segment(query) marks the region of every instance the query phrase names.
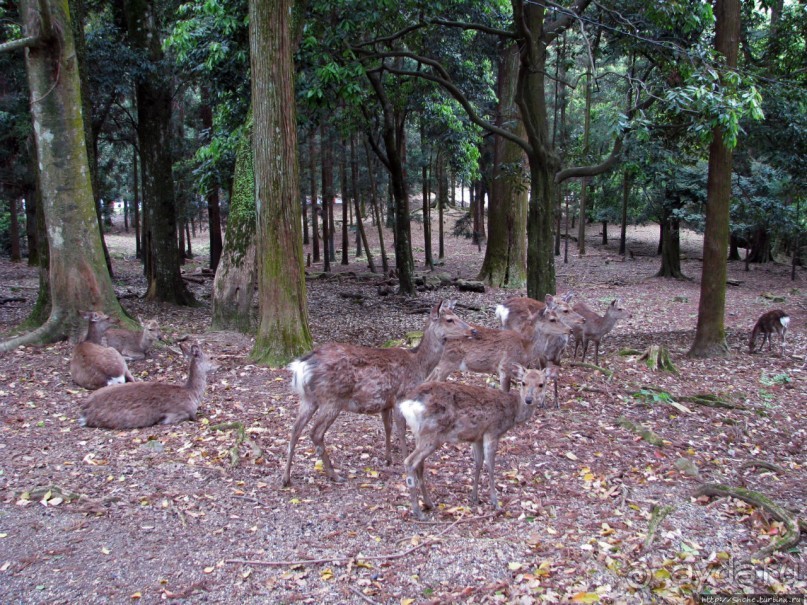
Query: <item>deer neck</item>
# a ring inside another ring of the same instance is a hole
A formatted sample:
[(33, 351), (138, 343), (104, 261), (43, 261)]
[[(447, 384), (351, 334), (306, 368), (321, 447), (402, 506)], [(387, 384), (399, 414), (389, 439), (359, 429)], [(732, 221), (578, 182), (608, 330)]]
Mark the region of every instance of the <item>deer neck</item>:
[(421, 376), (422, 381), (438, 364), (445, 348), (445, 342), (435, 334), (429, 326), (424, 332), (423, 337), (417, 347), (410, 351), (413, 358), (413, 362), (416, 369)]
[(88, 326), (87, 334), (85, 340), (92, 343), (99, 344), (101, 343), (101, 338), (103, 334), (104, 330), (102, 330), (97, 322), (91, 321)]
[(196, 399), (200, 398), (206, 387), (206, 377), (207, 373), (199, 368), (196, 360), (194, 359), (191, 363), (185, 388), (193, 394)]
[(602, 327), (606, 329), (606, 331), (610, 331), (614, 326), (619, 319), (608, 311), (603, 318)]

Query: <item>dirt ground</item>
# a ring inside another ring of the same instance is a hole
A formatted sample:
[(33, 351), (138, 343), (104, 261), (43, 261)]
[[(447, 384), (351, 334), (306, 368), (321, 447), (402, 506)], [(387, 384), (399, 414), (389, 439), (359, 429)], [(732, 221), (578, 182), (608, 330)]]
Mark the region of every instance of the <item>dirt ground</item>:
[[(730, 358), (705, 361), (685, 357), (694, 336), (699, 294), (701, 239), (687, 231), (682, 242), (686, 282), (653, 278), (661, 261), (655, 256), (656, 226), (630, 228), (627, 236), (633, 259), (622, 261), (614, 241), (603, 248), (598, 225), (592, 225), (584, 258), (570, 250), (568, 265), (557, 259), (559, 292), (571, 289), (597, 309), (618, 296), (633, 314), (603, 339), (600, 362), (613, 375), (565, 362), (560, 378), (560, 408), (547, 407), (501, 440), (495, 476), (503, 512), (493, 513), (484, 489), (479, 507), (469, 507), (472, 462), (468, 445), (446, 445), (427, 460), (427, 478), (437, 506), (425, 523), (412, 518), (401, 463), (385, 466), (380, 419), (343, 413), (326, 435), (331, 458), (348, 480), (340, 485), (327, 481), (306, 433), (297, 447), (290, 489), (279, 488), (289, 433), (298, 406), (286, 369), (259, 367), (249, 361), (250, 339), (237, 334), (208, 332), (211, 280), (189, 283), (201, 304), (193, 309), (143, 302), (144, 282), (132, 252), (132, 234), (109, 235), (117, 290), (130, 312), (158, 319), (169, 342), (129, 368), (140, 380), (184, 381), (186, 366), (172, 344), (186, 334), (197, 336), (222, 367), (210, 378), (198, 421), (123, 432), (83, 428), (77, 424), (79, 404), (88, 393), (71, 382), (68, 369), (72, 343), (27, 347), (0, 356), (0, 603), (356, 603), (692, 603), (700, 593), (807, 593), (807, 558), (803, 546), (757, 558), (751, 557), (787, 532), (787, 526), (762, 509), (732, 498), (692, 497), (703, 482), (753, 489), (807, 520), (806, 414), (807, 276), (802, 268), (791, 282), (789, 266), (774, 263), (744, 271), (743, 263), (730, 263), (729, 276), (741, 285), (728, 287), (726, 321)], [(517, 292), (496, 289), (470, 294), (446, 286), (418, 295), (419, 306), (395, 296), (379, 297), (375, 283), (346, 276), (307, 280), (312, 331), (316, 342), (343, 341), (376, 346), (422, 327), (426, 317), (417, 309), (443, 298), (457, 298), (459, 313), (469, 321), (494, 326), (494, 305)], [(0, 305), (0, 335), (6, 335), (30, 310), (36, 295), (37, 271), (0, 260), (0, 298), (26, 298)], [(757, 316), (775, 306), (792, 315), (785, 356), (747, 353), (748, 334)], [(484, 256), (468, 240), (446, 237), (447, 259), (436, 271), (473, 280)], [(667, 346), (679, 373), (653, 372), (634, 357), (618, 355), (622, 348), (642, 350), (653, 344)], [(616, 422), (621, 416), (652, 431), (664, 440), (656, 446)], [(203, 232), (194, 242), (196, 257), (184, 270), (192, 278), (207, 261)], [(734, 407), (710, 408), (683, 399), (696, 394), (715, 394)], [(364, 261), (341, 267), (338, 252), (334, 272), (366, 273)], [(414, 223), (415, 259), (422, 264), (424, 246)], [(486, 377), (470, 374), (451, 377), (483, 386)]]

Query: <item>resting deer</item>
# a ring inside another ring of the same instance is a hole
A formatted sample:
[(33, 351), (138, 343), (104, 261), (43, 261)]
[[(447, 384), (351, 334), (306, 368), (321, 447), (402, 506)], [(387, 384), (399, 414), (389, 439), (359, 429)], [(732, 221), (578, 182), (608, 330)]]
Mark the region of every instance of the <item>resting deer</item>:
[(768, 350), (772, 350), (772, 344), (773, 340), (772, 335), (775, 331), (780, 337), (781, 346), (780, 349), (780, 355), (784, 355), (785, 339), (790, 320), (789, 316), (784, 310), (776, 309), (767, 312), (761, 315), (753, 327), (749, 343), (749, 353), (755, 352), (755, 342), (758, 334), (762, 333), (762, 341), (760, 345), (760, 351), (767, 340), (768, 343)]
[(141, 360), (146, 358), (153, 343), (157, 340), (162, 340), (162, 335), (159, 329), (159, 323), (155, 320), (149, 320), (143, 324), (143, 331), (135, 331), (122, 328), (113, 328), (107, 330), (102, 339), (102, 343), (119, 351), (127, 361), (137, 360)]
[(86, 338), (74, 348), (70, 364), (70, 374), (75, 383), (89, 390), (94, 390), (109, 385), (135, 381), (133, 377), (129, 371), (126, 362), (119, 352), (112, 348), (106, 347), (100, 344), (104, 331), (118, 321), (100, 312), (86, 312), (81, 315), (88, 321), (88, 328)]
[(543, 407), (545, 399), (546, 375), (544, 370), (526, 369), (519, 365), (514, 368), (514, 377), (522, 383), (518, 392), (508, 392), (456, 383), (426, 382), (405, 395), (396, 406), (415, 437), (415, 450), (404, 460), (413, 515), (421, 519), (425, 518), (418, 502), (417, 488), (419, 484), (425, 509), (430, 509), (434, 506), (425, 484), (424, 460), (446, 442), (472, 442), (474, 457), (474, 476), (471, 500), (473, 504), (478, 504), (478, 486), (483, 460), (488, 468), (491, 505), (498, 510), (494, 473), (495, 459), (499, 439), (514, 426), (527, 421), (537, 406)]
[[(422, 382), (438, 363), (448, 340), (473, 337), (476, 331), (453, 312), (455, 301), (443, 301), (431, 310), (420, 344), (415, 349), (389, 348), (376, 348), (336, 343), (325, 344), (289, 365), (292, 374), (292, 389), (300, 395), (300, 407), (291, 432), (286, 465), (282, 481), (283, 486), (290, 486), (290, 475), (295, 446), (302, 431), (316, 413), (316, 418), (310, 434), (328, 478), (333, 481), (341, 480), (333, 468), (325, 447), (324, 435), (342, 410), (366, 414), (381, 414), (384, 425), (387, 463), (391, 465), (391, 440), (392, 414), (395, 402), (403, 393)], [(406, 450), (402, 435), (405, 429), (401, 425), (398, 434), (402, 450)]]
[(190, 361), (187, 380), (184, 385), (169, 384), (158, 382), (141, 382), (105, 387), (91, 394), (82, 405), (82, 414), (78, 422), (83, 426), (116, 429), (125, 429), (151, 426), (157, 424), (173, 424), (188, 420), (195, 420), (198, 407), (207, 384), (207, 373), (219, 367), (204, 352), (198, 344), (182, 347), (183, 352)]
[(598, 358), (600, 341), (604, 335), (611, 331), (619, 319), (630, 317), (630, 313), (622, 306), (619, 299), (615, 299), (608, 307), (604, 316), (598, 314), (580, 301), (574, 305), (573, 310), (585, 318), (585, 323), (572, 329), (575, 336), (575, 346), (573, 358), (576, 358), (578, 348), (582, 343), (582, 352), (581, 361), (584, 361), (589, 342), (593, 340), (595, 347), (595, 365), (599, 365)]

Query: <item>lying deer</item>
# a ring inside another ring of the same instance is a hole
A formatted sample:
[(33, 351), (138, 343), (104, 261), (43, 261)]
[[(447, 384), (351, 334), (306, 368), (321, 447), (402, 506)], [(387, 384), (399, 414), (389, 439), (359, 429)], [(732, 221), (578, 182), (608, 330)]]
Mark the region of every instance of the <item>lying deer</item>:
[[(391, 465), (391, 439), (392, 417), (395, 401), (408, 390), (421, 383), (437, 364), (448, 340), (474, 337), (476, 331), (453, 312), (455, 301), (444, 301), (433, 308), (427, 321), (421, 342), (416, 348), (410, 350), (399, 348), (376, 348), (336, 343), (325, 344), (289, 365), (292, 374), (292, 389), (300, 395), (300, 408), (291, 432), (286, 465), (282, 481), (283, 486), (290, 486), (290, 475), (295, 446), (303, 429), (318, 411), (310, 434), (328, 478), (333, 481), (341, 480), (333, 468), (325, 447), (324, 435), (342, 410), (366, 414), (381, 414), (384, 425), (387, 463)], [(405, 428), (400, 425), (398, 434), (401, 447), (405, 450), (403, 435)]]
[(143, 331), (137, 331), (121, 328), (113, 328), (107, 330), (102, 339), (102, 343), (119, 351), (127, 361), (137, 360), (141, 360), (146, 358), (151, 347), (156, 340), (162, 340), (162, 335), (159, 329), (159, 323), (155, 320), (149, 320), (143, 324)]
[(86, 338), (74, 348), (70, 364), (70, 373), (73, 380), (78, 385), (90, 390), (94, 390), (109, 385), (135, 381), (133, 377), (129, 371), (125, 360), (117, 350), (101, 345), (102, 336), (109, 326), (118, 321), (100, 312), (86, 312), (81, 316), (89, 321)]
[(494, 473), (495, 459), (499, 439), (512, 427), (529, 420), (536, 406), (544, 407), (546, 376), (544, 370), (526, 369), (519, 365), (514, 368), (514, 375), (522, 384), (518, 392), (504, 392), (488, 388), (454, 383), (426, 382), (408, 393), (398, 402), (397, 407), (415, 437), (415, 450), (404, 460), (413, 515), (421, 519), (425, 518), (418, 502), (417, 488), (419, 484), (425, 509), (430, 509), (434, 506), (425, 484), (424, 460), (444, 443), (463, 441), (472, 443), (474, 456), (474, 476), (471, 500), (473, 504), (478, 504), (478, 486), (483, 460), (488, 468), (491, 505), (498, 510)]
[(593, 340), (595, 347), (595, 365), (599, 365), (598, 359), (599, 347), (602, 337), (612, 330), (618, 320), (630, 317), (630, 313), (622, 306), (619, 299), (615, 299), (608, 307), (604, 316), (598, 314), (582, 302), (574, 304), (573, 310), (585, 318), (585, 323), (572, 329), (575, 336), (575, 347), (573, 356), (576, 360), (578, 347), (582, 344), (582, 352), (581, 361), (584, 361), (589, 342)]
[(774, 332), (778, 334), (781, 342), (780, 355), (784, 355), (785, 339), (790, 320), (789, 316), (784, 310), (777, 309), (766, 312), (759, 317), (752, 330), (749, 345), (749, 353), (755, 352), (755, 342), (758, 334), (762, 333), (762, 341), (760, 345), (760, 351), (767, 340), (768, 343), (768, 350), (772, 350), (772, 335)]
[(181, 345), (184, 355), (191, 360), (185, 385), (179, 385), (156, 382), (141, 382), (105, 387), (91, 394), (82, 405), (82, 414), (78, 422), (83, 426), (117, 429), (145, 427), (157, 424), (173, 424), (188, 420), (195, 420), (198, 407), (206, 387), (208, 372), (218, 367), (204, 352), (198, 344), (187, 346)]

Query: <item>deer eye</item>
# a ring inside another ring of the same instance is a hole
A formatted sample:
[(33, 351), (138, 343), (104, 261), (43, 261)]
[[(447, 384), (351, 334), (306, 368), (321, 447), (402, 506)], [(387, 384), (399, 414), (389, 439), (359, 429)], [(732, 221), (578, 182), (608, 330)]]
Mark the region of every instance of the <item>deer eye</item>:
[(446, 318), (447, 323), (453, 323), (454, 321), (454, 319), (450, 318)]

